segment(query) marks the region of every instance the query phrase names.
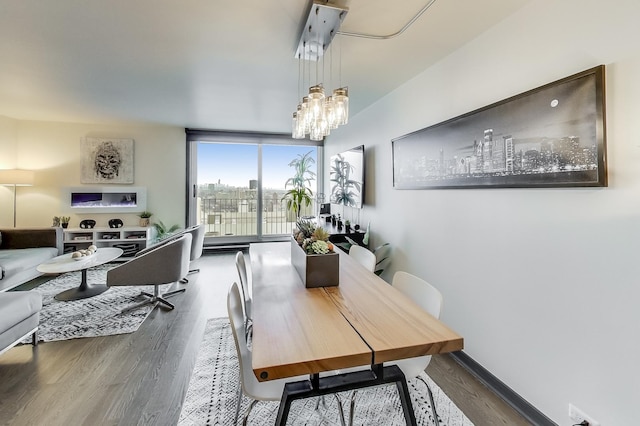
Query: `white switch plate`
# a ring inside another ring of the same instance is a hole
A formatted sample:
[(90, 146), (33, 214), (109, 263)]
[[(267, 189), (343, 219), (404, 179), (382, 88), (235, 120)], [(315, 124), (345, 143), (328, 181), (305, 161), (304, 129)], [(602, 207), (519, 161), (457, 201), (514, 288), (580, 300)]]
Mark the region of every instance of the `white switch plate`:
[(574, 424), (578, 424), (585, 420), (589, 423), (589, 426), (600, 426), (600, 423), (598, 422), (590, 416), (583, 412), (583, 411), (572, 404), (569, 404), (569, 418)]

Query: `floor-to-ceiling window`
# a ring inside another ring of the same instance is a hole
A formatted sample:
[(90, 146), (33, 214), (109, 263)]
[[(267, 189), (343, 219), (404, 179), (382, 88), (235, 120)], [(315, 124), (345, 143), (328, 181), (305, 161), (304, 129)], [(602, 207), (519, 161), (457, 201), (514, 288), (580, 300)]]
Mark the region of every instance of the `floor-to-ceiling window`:
[(311, 158), (309, 170), (311, 178), (309, 185), (313, 193), (313, 203), (301, 209), (301, 216), (315, 216), (318, 203), (324, 201), (318, 187), (318, 182), (322, 183), (321, 169), (321, 146), (305, 141), (299, 143), (286, 135), (222, 132), (187, 130), (188, 156), (188, 223), (205, 225), (205, 245), (223, 245), (285, 238), (290, 234), (297, 216), (288, 209), (283, 198), (289, 187), (285, 186), (287, 180), (295, 174), (295, 168), (288, 166), (291, 162), (304, 156)]

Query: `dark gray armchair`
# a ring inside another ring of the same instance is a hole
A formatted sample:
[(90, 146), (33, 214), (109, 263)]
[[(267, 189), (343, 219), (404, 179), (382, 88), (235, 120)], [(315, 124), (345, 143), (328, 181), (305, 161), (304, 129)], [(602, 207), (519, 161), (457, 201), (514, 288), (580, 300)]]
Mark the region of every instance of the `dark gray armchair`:
[(159, 294), (159, 286), (165, 284), (176, 283), (188, 274), (190, 259), (191, 244), (192, 236), (187, 233), (175, 238), (169, 239), (141, 252), (132, 259), (112, 269), (107, 272), (107, 286), (141, 286), (154, 285), (154, 293), (141, 292), (148, 299), (143, 302), (124, 309), (122, 312), (130, 311), (147, 304), (153, 304), (153, 309), (160, 303), (170, 309), (174, 309), (174, 305), (167, 301), (166, 298), (186, 290), (180, 289), (163, 294)]

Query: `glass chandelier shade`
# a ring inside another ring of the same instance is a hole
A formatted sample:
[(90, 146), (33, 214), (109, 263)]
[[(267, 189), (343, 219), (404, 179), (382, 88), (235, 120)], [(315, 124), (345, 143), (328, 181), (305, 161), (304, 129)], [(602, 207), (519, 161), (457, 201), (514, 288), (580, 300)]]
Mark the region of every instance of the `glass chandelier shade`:
[(324, 107), (324, 113), (327, 120), (327, 124), (329, 131), (337, 128), (338, 126), (337, 119), (336, 115), (332, 96), (330, 96), (325, 98)]
[(324, 137), (329, 135), (331, 130), (348, 123), (349, 105), (348, 89), (345, 87), (335, 89), (332, 96), (325, 96), (324, 89), (322, 84), (317, 84), (309, 88), (309, 94), (303, 98), (293, 115), (292, 130), (292, 137), (296, 139), (302, 139), (309, 135), (310, 139), (316, 141), (320, 141)]
[(324, 90), (321, 83), (310, 87), (309, 92), (309, 104), (311, 116), (311, 120), (315, 121), (319, 120), (324, 114), (324, 98), (325, 100)]
[(292, 137), (295, 139), (303, 139), (305, 136), (303, 121), (298, 119), (300, 109), (298, 112), (294, 112), (293, 114), (292, 127)]
[(344, 88), (335, 89), (332, 96), (334, 104), (336, 119), (338, 125), (343, 125), (348, 123), (349, 107), (349, 103), (348, 90), (345, 86)]

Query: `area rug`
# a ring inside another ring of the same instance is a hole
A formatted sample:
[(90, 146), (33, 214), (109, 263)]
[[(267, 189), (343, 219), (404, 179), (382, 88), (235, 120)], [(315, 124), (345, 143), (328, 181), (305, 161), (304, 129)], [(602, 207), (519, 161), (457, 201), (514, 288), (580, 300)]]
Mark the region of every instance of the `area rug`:
[[(209, 425), (233, 425), (239, 384), (239, 368), (235, 345), (227, 317), (208, 320), (179, 420), (178, 426)], [(354, 425), (406, 425), (395, 384), (358, 390), (354, 420)], [(431, 379), (423, 372), (423, 377), (432, 389), (439, 419), (437, 423), (433, 422), (426, 386), (418, 379), (408, 380), (409, 389), (418, 425), (474, 426), (471, 422)], [(293, 401), (287, 424), (312, 426), (319, 425), (340, 425), (337, 398), (325, 397), (326, 406), (316, 410), (316, 398)], [(274, 425), (280, 402), (258, 402), (250, 413), (248, 425)], [(243, 396), (241, 408), (241, 417), (247, 410), (251, 400)], [(348, 401), (350, 393), (342, 392), (337, 395), (343, 401)]]
[[(55, 295), (65, 290), (79, 286), (81, 277), (81, 271), (62, 274), (31, 290), (43, 294), (43, 307), (40, 313), (40, 323), (38, 333), (38, 340), (44, 342), (131, 333), (137, 330), (151, 311), (151, 304), (124, 314), (119, 313), (122, 309), (140, 302), (144, 299), (139, 296), (141, 291), (153, 292), (153, 286), (112, 287), (102, 294), (90, 298), (73, 301), (59, 301), (54, 299)], [(105, 284), (107, 271), (118, 265), (112, 264), (105, 264), (87, 270), (87, 283), (92, 284)], [(30, 343), (32, 338), (28, 337), (21, 343)], [(167, 284), (161, 288), (171, 286)]]

